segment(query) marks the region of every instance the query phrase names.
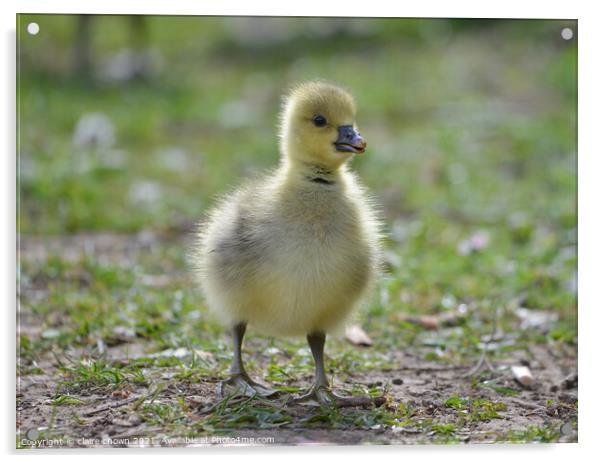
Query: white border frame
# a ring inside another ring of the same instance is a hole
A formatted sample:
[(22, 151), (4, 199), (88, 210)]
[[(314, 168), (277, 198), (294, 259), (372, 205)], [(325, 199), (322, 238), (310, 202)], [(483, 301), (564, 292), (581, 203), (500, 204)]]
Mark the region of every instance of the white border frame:
[(1, 228), (3, 265), (0, 292), (5, 298), (4, 310), (6, 335), (2, 347), (7, 357), (6, 377), (13, 379), (3, 383), (5, 411), (2, 432), (5, 452), (25, 458), (63, 459), (67, 457), (105, 459), (108, 454), (125, 453), (125, 450), (29, 450), (15, 451), (14, 401), (15, 333), (15, 242), (16, 238), (15, 175), (15, 45), (16, 13), (56, 13), (224, 15), (434, 17), (542, 18), (578, 19), (579, 61), (579, 128), (578, 132), (579, 160), (578, 172), (579, 218), (579, 342), (580, 352), (579, 371), (581, 378), (579, 390), (579, 444), (531, 445), (499, 445), (391, 447), (358, 447), (239, 449), (178, 449), (127, 450), (128, 454), (143, 455), (152, 460), (165, 458), (167, 452), (190, 456), (196, 460), (205, 457), (259, 459), (263, 462), (285, 459), (305, 460), (319, 454), (329, 459), (341, 455), (366, 459), (368, 453), (376, 453), (385, 458), (418, 458), (424, 460), (505, 462), (518, 456), (566, 461), (579, 459), (596, 450), (602, 400), (599, 396), (601, 382), (598, 353), (601, 349), (598, 340), (602, 326), (599, 290), (600, 278), (596, 271), (601, 266), (602, 228), (600, 224), (601, 172), (600, 165), (600, 117), (602, 76), (600, 66), (601, 27), (596, 22), (599, 18), (594, 9), (595, 2), (586, 0), (529, 2), (512, 0), (497, 3), (469, 0), (441, 1), (424, 0), (395, 4), (391, 0), (341, 1), (306, 0), (296, 4), (264, 0), (216, 2), (181, 0), (147, 0), (140, 5), (120, 0), (88, 1), (46, 0), (22, 0), (18, 3), (5, 0), (2, 4), (3, 45), (1, 49), (3, 68), (0, 90), (6, 105), (1, 113), (0, 136), (7, 150), (2, 158), (3, 191), (0, 212), (5, 221)]

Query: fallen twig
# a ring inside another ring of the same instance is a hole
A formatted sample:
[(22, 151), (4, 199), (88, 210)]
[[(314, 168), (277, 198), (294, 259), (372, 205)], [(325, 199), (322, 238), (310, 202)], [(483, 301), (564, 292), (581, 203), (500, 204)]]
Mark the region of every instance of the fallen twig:
[(523, 407), (535, 410), (546, 410), (546, 407), (536, 404), (530, 402), (524, 401), (520, 399), (512, 397), (508, 397), (506, 400), (510, 401), (514, 403)]
[(136, 397), (131, 397), (118, 402), (114, 402), (109, 404), (104, 405), (91, 411), (84, 413), (83, 416), (89, 417), (101, 412), (116, 408), (119, 408), (123, 406), (138, 400), (141, 396), (134, 396)]
[(432, 367), (401, 367), (384, 370), (388, 372), (401, 371), (422, 371), (429, 372), (446, 371), (450, 371), (457, 370), (464, 367), (463, 366), (456, 365), (452, 366)]
[(495, 370), (487, 356), (489, 344), (491, 343), (494, 338), (497, 331), (497, 322), (499, 314), (499, 308), (500, 307), (496, 308), (492, 322), (492, 329), (491, 334), (488, 338), (483, 344), (481, 348), (481, 354), (479, 359), (476, 365), (466, 373), (463, 377), (469, 377), (473, 376), (480, 371), (484, 363), (486, 365), (488, 370), (493, 372)]

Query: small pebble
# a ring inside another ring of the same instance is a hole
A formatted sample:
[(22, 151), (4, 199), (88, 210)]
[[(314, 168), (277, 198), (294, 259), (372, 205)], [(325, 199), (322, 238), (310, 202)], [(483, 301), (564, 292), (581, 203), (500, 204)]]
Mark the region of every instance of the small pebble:
[(560, 384), (563, 389), (572, 389), (577, 387), (578, 383), (578, 375), (575, 373), (569, 375), (562, 380)]
[(575, 394), (567, 393), (569, 392), (559, 393), (559, 400), (565, 403), (572, 404), (576, 403), (577, 401), (577, 397)]
[(560, 427), (560, 433), (565, 436), (572, 434), (573, 431), (571, 423), (567, 422)]
[(521, 385), (526, 386), (531, 386), (535, 381), (535, 380), (529, 368), (525, 366), (511, 366), (511, 370), (514, 377)]

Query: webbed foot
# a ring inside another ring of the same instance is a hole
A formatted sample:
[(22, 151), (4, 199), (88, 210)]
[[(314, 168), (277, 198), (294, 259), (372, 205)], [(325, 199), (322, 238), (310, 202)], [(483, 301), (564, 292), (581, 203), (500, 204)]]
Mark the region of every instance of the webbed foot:
[(343, 397), (336, 394), (327, 387), (322, 385), (318, 386), (314, 385), (309, 392), (294, 399), (295, 402), (300, 403), (311, 401), (317, 401), (320, 405), (330, 407), (343, 407), (366, 406), (372, 405), (379, 406), (383, 405), (386, 400), (383, 396), (372, 397), (368, 396), (348, 397)]
[(232, 374), (227, 380), (224, 380), (219, 383), (217, 393), (219, 398), (223, 398), (227, 396), (245, 396), (250, 397), (257, 396), (266, 398), (276, 396), (279, 392), (254, 381), (247, 375), (243, 373)]

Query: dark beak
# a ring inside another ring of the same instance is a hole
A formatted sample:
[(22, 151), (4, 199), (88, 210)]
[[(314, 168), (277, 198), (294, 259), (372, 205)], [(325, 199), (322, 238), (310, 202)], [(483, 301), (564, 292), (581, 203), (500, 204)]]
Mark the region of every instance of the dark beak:
[(347, 125), (338, 127), (338, 140), (334, 143), (337, 151), (359, 153), (364, 153), (367, 144), (353, 126)]

